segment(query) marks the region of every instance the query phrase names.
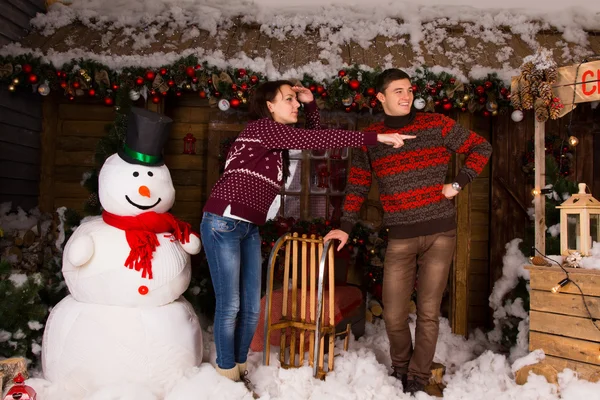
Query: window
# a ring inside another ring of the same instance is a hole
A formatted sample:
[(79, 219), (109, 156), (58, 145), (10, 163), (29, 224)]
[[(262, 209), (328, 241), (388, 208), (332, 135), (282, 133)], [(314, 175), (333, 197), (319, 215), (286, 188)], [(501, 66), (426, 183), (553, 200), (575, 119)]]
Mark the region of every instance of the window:
[[(299, 150), (290, 150), (290, 175), (282, 189), (281, 193), (276, 199), (269, 212), (268, 219), (280, 216), (308, 220), (316, 218), (323, 218), (338, 222), (341, 217), (348, 172), (350, 167), (351, 151), (348, 147), (343, 149)], [(334, 121), (327, 123), (321, 123), (324, 128), (353, 129), (352, 123), (345, 121)]]

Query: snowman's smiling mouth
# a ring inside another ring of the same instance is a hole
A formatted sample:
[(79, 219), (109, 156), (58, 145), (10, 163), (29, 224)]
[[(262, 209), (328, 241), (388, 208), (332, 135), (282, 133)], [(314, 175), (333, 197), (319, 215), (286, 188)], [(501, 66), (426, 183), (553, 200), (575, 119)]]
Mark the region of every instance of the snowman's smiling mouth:
[(125, 196), (126, 200), (132, 205), (142, 210), (146, 210), (150, 209), (154, 207), (160, 203), (162, 199), (160, 198), (152, 205), (147, 206), (143, 205), (137, 204), (130, 199), (126, 194)]

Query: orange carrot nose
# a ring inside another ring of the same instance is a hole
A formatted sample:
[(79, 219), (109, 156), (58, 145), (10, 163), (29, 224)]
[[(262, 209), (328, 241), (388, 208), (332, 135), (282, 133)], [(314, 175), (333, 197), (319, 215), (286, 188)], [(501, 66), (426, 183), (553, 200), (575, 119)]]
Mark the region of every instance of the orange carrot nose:
[(148, 187), (146, 186), (140, 186), (138, 190), (140, 195), (147, 197), (150, 197), (150, 191)]

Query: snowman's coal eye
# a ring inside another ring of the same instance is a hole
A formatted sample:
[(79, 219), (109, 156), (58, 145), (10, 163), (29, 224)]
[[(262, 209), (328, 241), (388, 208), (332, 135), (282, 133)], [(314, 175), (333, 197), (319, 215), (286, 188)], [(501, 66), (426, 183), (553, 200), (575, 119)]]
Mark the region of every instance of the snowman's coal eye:
[(135, 171), (134, 173), (133, 171), (133, 176), (136, 177), (140, 176), (139, 175), (139, 172)]
[(148, 171), (148, 176), (152, 177), (153, 175), (154, 174), (150, 171)]

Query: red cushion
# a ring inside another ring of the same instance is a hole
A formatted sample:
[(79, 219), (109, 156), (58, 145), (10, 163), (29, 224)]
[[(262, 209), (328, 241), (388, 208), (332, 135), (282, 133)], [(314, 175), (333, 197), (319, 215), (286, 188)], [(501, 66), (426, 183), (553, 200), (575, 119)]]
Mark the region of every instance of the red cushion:
[[(335, 325), (341, 321), (362, 303), (363, 299), (361, 290), (353, 286), (336, 286), (335, 290), (334, 315)], [(264, 337), (264, 314), (266, 297), (261, 298), (261, 312), (256, 332), (251, 343), (251, 349), (256, 352), (263, 351)], [(281, 288), (273, 292), (271, 300), (271, 324), (280, 321), (282, 313), (283, 292)], [(271, 345), (280, 345), (280, 340), (281, 330), (276, 330), (271, 332), (271, 337), (270, 341)], [(325, 291), (324, 298), (324, 304), (325, 320), (329, 319), (328, 291)], [(288, 295), (288, 316), (291, 316), (291, 290)], [(298, 291), (297, 309), (298, 321), (300, 313), (300, 291)], [(306, 315), (309, 316), (309, 311), (310, 303), (307, 294), (307, 310)]]

